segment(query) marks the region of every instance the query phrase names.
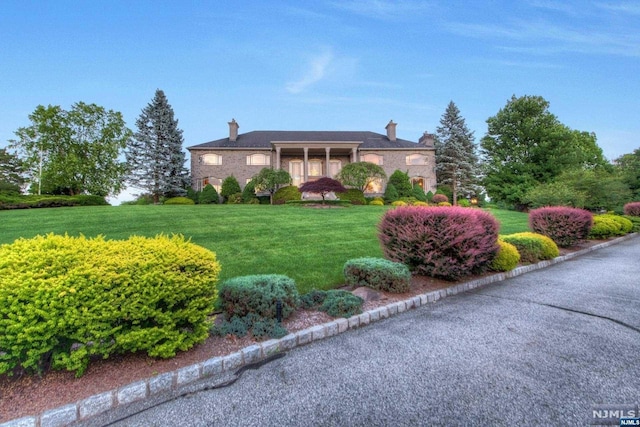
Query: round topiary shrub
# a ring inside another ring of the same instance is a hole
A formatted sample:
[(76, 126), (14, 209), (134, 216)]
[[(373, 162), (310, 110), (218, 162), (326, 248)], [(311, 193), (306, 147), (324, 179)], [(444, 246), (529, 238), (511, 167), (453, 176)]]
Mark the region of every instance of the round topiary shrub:
[(640, 202), (632, 202), (625, 204), (623, 208), (624, 212), (625, 215), (632, 216), (640, 216)]
[(345, 264), (343, 270), (347, 285), (356, 287), (365, 286), (377, 290), (396, 293), (402, 293), (410, 291), (411, 274), (407, 266), (403, 264), (394, 262), (380, 258), (366, 257), (348, 260)]
[(235, 277), (225, 281), (218, 287), (219, 298), (216, 306), (230, 319), (234, 316), (244, 317), (250, 314), (254, 314), (266, 319), (275, 319), (277, 312), (277, 302), (281, 300), (282, 308), (282, 319), (287, 318), (293, 313), (300, 303), (300, 298), (294, 280), (284, 275), (264, 274)]
[(564, 247), (572, 246), (588, 238), (589, 233), (593, 223), (592, 214), (588, 211), (582, 209), (567, 207), (544, 207), (530, 211), (529, 216), (529, 226), (534, 232), (548, 236), (559, 246)]
[(297, 200), (301, 200), (301, 194), (297, 186), (290, 185), (292, 186), (287, 186), (279, 188), (273, 195), (273, 200), (275, 204), (283, 204), (288, 201)]
[(339, 200), (345, 200), (350, 201), (354, 205), (366, 205), (366, 200), (364, 194), (360, 189), (351, 188), (345, 192), (339, 193), (335, 193)]
[(430, 205), (426, 202), (421, 201), (417, 201), (413, 203), (413, 206), (428, 206)]
[(407, 206), (407, 203), (404, 201), (398, 200), (391, 203), (391, 205), (395, 207), (403, 207)]
[(102, 237), (92, 238), (51, 235), (29, 239), (20, 239), (11, 244), (0, 246), (0, 365), (0, 374), (10, 374), (18, 367), (30, 371), (42, 371), (51, 368), (75, 371), (77, 376), (82, 374), (93, 356), (107, 358), (113, 354), (142, 351), (153, 357), (174, 357), (177, 351), (183, 351), (207, 339), (209, 326), (208, 317), (213, 310), (216, 297), (216, 285), (220, 269), (215, 254), (186, 240), (181, 236), (133, 237), (123, 241), (106, 240)]
[(384, 202), (380, 200), (372, 200), (369, 204), (369, 205), (378, 206), (384, 206)]
[(500, 247), (496, 256), (491, 262), (490, 269), (494, 271), (511, 271), (516, 267), (520, 260), (520, 255), (517, 248), (513, 245), (504, 241), (499, 239), (498, 243)]
[(555, 242), (550, 238), (540, 234), (529, 232), (521, 232), (508, 235), (504, 235), (500, 237), (503, 241), (511, 244), (515, 246), (519, 252), (521, 261), (527, 263), (535, 263), (544, 260), (553, 259), (559, 255), (559, 249)]
[(593, 221), (593, 225), (590, 231), (589, 236), (590, 239), (606, 239), (620, 234), (620, 225), (610, 218), (606, 216), (594, 216)]
[(168, 199), (163, 203), (166, 205), (195, 205), (195, 202), (191, 199), (187, 197), (174, 197)]
[(416, 273), (448, 280), (455, 280), (466, 275), (482, 272), (486, 270), (498, 251), (499, 247), (497, 242), (499, 225), (496, 219), (487, 212), (457, 207), (401, 207), (386, 212), (378, 226), (379, 232), (378, 236), (386, 258), (406, 265)]

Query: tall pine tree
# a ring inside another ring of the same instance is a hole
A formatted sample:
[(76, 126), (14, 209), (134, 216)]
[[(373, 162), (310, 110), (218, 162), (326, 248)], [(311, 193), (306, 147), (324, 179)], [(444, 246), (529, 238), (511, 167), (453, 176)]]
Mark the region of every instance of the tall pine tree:
[(188, 172), (184, 165), (185, 161), (185, 155), (182, 149), (183, 140), (182, 130), (178, 128), (178, 120), (174, 118), (174, 112), (162, 90), (158, 89), (152, 101), (142, 111), (136, 122), (137, 131), (126, 153), (129, 170), (128, 180), (131, 185), (144, 190), (152, 196), (155, 203), (159, 202), (161, 196), (170, 197), (185, 194), (185, 189), (188, 185)]
[(448, 106), (440, 121), (440, 125), (437, 129), (435, 145), (436, 149), (436, 172), (438, 185), (444, 184), (451, 187), (453, 204), (457, 203), (458, 194), (471, 195), (477, 191), (478, 175), (478, 158), (476, 151), (473, 132), (468, 129), (464, 119), (460, 116), (460, 112), (456, 105), (451, 101)]

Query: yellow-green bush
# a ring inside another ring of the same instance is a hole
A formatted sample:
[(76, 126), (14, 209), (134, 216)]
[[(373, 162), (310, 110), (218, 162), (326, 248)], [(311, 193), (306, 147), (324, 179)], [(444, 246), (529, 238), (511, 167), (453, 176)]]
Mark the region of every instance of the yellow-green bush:
[(413, 203), (413, 206), (428, 206), (430, 205), (426, 202), (421, 201), (417, 201)]
[(634, 224), (629, 219), (613, 214), (607, 214), (603, 215), (597, 215), (593, 217), (593, 225), (590, 231), (589, 238), (594, 239), (605, 239), (611, 237), (627, 234), (633, 230)]
[(180, 197), (175, 197), (167, 199), (164, 203), (166, 205), (194, 205), (195, 203), (193, 200), (187, 197), (182, 197), (178, 196)]
[(506, 242), (499, 239), (498, 243), (500, 247), (498, 252), (495, 257), (491, 263), (490, 268), (495, 271), (508, 271), (512, 270), (516, 267), (519, 262), (521, 257), (519, 252), (517, 248), (512, 244)]
[(382, 206), (384, 205), (384, 202), (380, 200), (372, 200), (369, 204), (369, 205)]
[(18, 367), (27, 371), (40, 371), (50, 368), (75, 371), (78, 377), (85, 371), (91, 356), (107, 357), (116, 353), (144, 351), (150, 356), (167, 358), (206, 339), (209, 326), (207, 316), (212, 312), (216, 296), (216, 285), (220, 269), (215, 254), (186, 240), (181, 236), (148, 238), (135, 236), (123, 241), (106, 240), (102, 237), (92, 238), (50, 235), (20, 240), (0, 246), (0, 356), (0, 374), (12, 374)]
[(392, 206), (396, 207), (407, 206), (407, 203), (403, 201), (398, 200), (391, 203)]
[(550, 238), (540, 234), (529, 232), (524, 232), (500, 236), (502, 240), (515, 246), (520, 254), (522, 262), (533, 263), (554, 258), (559, 255), (559, 249), (555, 242)]
[(447, 207), (452, 206), (450, 202), (448, 202), (444, 201), (446, 202), (441, 202), (437, 203), (437, 206), (445, 206)]

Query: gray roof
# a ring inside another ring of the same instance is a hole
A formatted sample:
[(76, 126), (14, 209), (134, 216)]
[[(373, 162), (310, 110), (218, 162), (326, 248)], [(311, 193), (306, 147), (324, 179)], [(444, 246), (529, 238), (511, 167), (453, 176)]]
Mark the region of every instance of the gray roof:
[(367, 131), (254, 131), (242, 134), (239, 134), (235, 142), (231, 142), (228, 137), (189, 147), (187, 149), (228, 148), (271, 148), (271, 143), (278, 141), (315, 142), (329, 142), (333, 141), (346, 142), (363, 142), (358, 148), (382, 149), (405, 148), (405, 149), (428, 148), (415, 142), (402, 139), (396, 139), (396, 141), (390, 141), (386, 135)]

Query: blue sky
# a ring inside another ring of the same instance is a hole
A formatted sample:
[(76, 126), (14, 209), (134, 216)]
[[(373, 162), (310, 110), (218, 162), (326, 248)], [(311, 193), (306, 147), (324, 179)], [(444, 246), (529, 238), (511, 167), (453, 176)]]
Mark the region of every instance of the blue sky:
[(157, 88), (164, 90), (184, 132), (185, 147), (227, 136), (230, 118), (238, 120), (241, 133), (256, 130), (368, 130), (382, 133), (390, 118), (398, 123), (398, 137), (416, 141), (424, 131), (434, 132), (449, 101), (454, 100), (478, 140), (486, 133), (486, 119), (496, 114), (512, 95), (541, 95), (551, 103), (550, 111), (571, 128), (595, 133), (606, 157), (612, 159), (640, 147), (640, 1), (435, 1), (399, 0), (233, 1), (1, 1), (0, 8), (0, 146), (5, 146), (17, 128), (29, 124), (28, 115), (41, 103), (69, 107), (75, 102), (95, 103), (123, 113), (130, 128)]

